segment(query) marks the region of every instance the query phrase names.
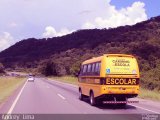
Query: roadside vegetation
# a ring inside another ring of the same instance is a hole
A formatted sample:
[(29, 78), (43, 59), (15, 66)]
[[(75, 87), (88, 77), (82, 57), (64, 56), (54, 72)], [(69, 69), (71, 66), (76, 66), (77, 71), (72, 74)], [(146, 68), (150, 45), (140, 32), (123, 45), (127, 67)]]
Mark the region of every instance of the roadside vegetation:
[(24, 77), (0, 77), (0, 103), (1, 105), (4, 101), (5, 103), (5, 101), (18, 87), (24, 83), (25, 79)]
[(61, 82), (63, 82), (71, 84), (77, 85), (78, 81), (78, 78), (77, 78), (73, 76), (62, 76), (60, 77), (48, 77), (50, 81), (51, 80), (55, 80)]
[(160, 92), (156, 91), (158, 90), (154, 90), (152, 91), (144, 88), (140, 88), (140, 92), (139, 96), (140, 98), (153, 100), (160, 101)]
[[(153, 100), (160, 101), (160, 91), (156, 90), (158, 89), (150, 90), (141, 86), (140, 91), (140, 93), (138, 97), (144, 99), (148, 99)], [(78, 81), (78, 78), (73, 76), (63, 76), (59, 77), (48, 77), (50, 81), (51, 80), (55, 80), (61, 82), (63, 82), (71, 84), (77, 85)]]
[(1, 62), (0, 65), (0, 75), (4, 75), (5, 74), (4, 67), (4, 66)]

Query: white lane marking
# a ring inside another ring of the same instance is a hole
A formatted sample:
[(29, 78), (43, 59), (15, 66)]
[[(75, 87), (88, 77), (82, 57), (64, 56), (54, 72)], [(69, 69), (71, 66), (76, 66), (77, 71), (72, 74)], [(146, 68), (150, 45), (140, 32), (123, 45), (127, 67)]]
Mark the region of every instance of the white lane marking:
[(23, 90), (25, 87), (27, 83), (27, 80), (25, 83), (18, 94), (12, 105), (9, 110), (7, 114), (11, 114), (16, 104), (19, 99), (21, 94), (22, 94)]
[(153, 113), (160, 114), (160, 112), (158, 112), (148, 109), (134, 105), (130, 104), (129, 105), (142, 109)]
[(61, 95), (62, 94), (56, 94), (64, 100), (67, 99)]

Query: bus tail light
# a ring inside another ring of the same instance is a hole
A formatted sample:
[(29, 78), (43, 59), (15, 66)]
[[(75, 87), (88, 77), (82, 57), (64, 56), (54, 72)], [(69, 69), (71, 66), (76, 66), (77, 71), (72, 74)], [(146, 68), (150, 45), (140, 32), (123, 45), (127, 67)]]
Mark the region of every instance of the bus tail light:
[(112, 94), (112, 91), (108, 91), (109, 94)]

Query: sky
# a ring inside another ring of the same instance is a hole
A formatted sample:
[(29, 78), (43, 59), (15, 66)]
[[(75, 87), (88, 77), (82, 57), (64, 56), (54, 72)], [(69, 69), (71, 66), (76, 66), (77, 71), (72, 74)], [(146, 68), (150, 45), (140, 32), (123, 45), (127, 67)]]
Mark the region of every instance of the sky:
[(120, 26), (128, 25), (132, 25), (142, 21), (144, 21), (152, 17), (160, 15), (160, 0), (0, 0), (0, 51), (5, 49), (19, 41), (23, 39), (32, 38), (49, 38), (57, 36), (62, 36), (73, 32), (80, 29), (92, 29), (96, 28), (100, 29), (107, 28), (114, 28)]

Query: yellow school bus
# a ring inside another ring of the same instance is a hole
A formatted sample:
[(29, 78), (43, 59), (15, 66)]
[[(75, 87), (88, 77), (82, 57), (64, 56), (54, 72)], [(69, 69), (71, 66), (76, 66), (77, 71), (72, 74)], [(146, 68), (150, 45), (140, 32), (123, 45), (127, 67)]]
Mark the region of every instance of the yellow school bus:
[(84, 97), (88, 96), (90, 100), (90, 105), (95, 105), (100, 102), (105, 101), (122, 101), (123, 105), (125, 105), (128, 98), (132, 98), (137, 96), (139, 92), (139, 80), (140, 76), (139, 69), (137, 61), (135, 57), (131, 55), (121, 54), (104, 54), (103, 56), (97, 57), (87, 60), (82, 63), (80, 72), (78, 77), (79, 95), (79, 100), (83, 100)]

